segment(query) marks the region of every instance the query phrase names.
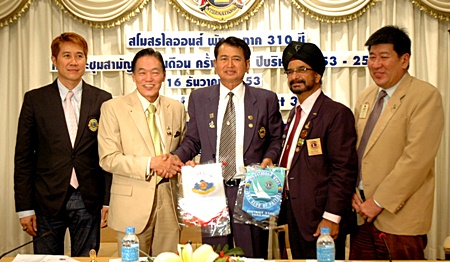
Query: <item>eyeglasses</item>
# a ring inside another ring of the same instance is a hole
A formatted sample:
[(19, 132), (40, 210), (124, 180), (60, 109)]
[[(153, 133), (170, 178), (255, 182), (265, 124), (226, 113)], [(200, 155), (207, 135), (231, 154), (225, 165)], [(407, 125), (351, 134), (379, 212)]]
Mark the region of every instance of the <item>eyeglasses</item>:
[(314, 70), (311, 68), (309, 68), (301, 66), (302, 67), (298, 67), (295, 69), (289, 69), (285, 71), (285, 73), (288, 77), (289, 76), (293, 75), (294, 72), (299, 74), (303, 74), (306, 73), (307, 70)]

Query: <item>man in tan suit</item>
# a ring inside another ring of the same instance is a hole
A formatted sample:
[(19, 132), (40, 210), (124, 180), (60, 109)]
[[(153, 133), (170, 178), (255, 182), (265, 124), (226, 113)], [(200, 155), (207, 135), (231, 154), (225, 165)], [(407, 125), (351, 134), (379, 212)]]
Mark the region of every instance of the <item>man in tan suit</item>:
[(424, 249), (427, 244), (427, 233), (430, 228), (432, 217), (435, 181), (434, 174), (435, 157), (439, 148), (444, 122), (442, 99), (438, 90), (430, 84), (412, 77), (408, 72), (411, 50), (411, 41), (405, 31), (395, 26), (386, 26), (375, 32), (365, 43), (370, 53), (368, 67), (375, 84), (362, 91), (357, 100), (355, 114), (358, 139), (358, 153), (360, 165), (360, 181), (352, 202), (353, 207), (364, 221), (351, 238), (350, 260), (386, 260), (390, 258), (397, 260), (424, 260)]
[(99, 126), (99, 146), (100, 164), (102, 168), (113, 174), (109, 215), (109, 226), (117, 232), (119, 250), (126, 226), (134, 226), (140, 242), (140, 249), (153, 256), (165, 251), (176, 252), (180, 230), (176, 213), (176, 192), (177, 174), (182, 164), (168, 157), (168, 153), (176, 149), (180, 144), (186, 132), (186, 116), (184, 106), (179, 102), (158, 94), (165, 77), (165, 68), (163, 59), (160, 53), (148, 48), (138, 52), (132, 62), (132, 77), (138, 89), (127, 95), (113, 99), (103, 105), (101, 109), (102, 115)]

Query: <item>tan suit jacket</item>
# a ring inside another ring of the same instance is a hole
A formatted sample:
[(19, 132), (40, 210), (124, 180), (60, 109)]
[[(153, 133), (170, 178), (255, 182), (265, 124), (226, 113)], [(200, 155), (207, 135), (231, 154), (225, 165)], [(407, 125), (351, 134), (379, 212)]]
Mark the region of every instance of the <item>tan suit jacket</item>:
[[(143, 108), (135, 90), (133, 93), (113, 99), (102, 105), (98, 139), (99, 143), (100, 166), (113, 174), (108, 224), (113, 230), (124, 232), (126, 227), (131, 225), (135, 227), (137, 235), (141, 233), (147, 225), (152, 209), (156, 187), (156, 175), (152, 172), (148, 176), (147, 171), (148, 158), (155, 155), (153, 144)], [(160, 95), (161, 125), (163, 129), (161, 140), (164, 144), (164, 153), (169, 153), (178, 147), (185, 135), (186, 129), (186, 112), (183, 104), (175, 100)], [(175, 215), (177, 202), (176, 187), (177, 177), (173, 177), (170, 182), (172, 191), (172, 201)]]
[[(434, 172), (435, 158), (440, 144), (444, 121), (442, 99), (438, 90), (430, 84), (412, 77), (407, 73), (386, 105), (377, 123), (369, 140), (362, 159), (361, 170), (364, 190), (366, 199), (373, 197), (384, 209), (378, 216), (373, 224), (380, 230), (391, 234), (404, 235), (418, 235), (425, 234), (430, 230), (432, 216), (435, 184)], [(370, 113), (363, 119), (361, 112), (363, 105), (367, 103), (371, 109), (378, 93), (378, 86), (372, 85), (363, 91), (358, 97), (355, 109), (355, 114), (358, 137), (358, 145)]]

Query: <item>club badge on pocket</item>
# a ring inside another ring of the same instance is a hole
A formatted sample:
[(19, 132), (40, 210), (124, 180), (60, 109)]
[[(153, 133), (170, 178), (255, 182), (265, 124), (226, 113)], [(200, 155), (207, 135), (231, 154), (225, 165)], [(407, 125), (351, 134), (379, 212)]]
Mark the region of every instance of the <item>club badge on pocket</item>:
[(322, 150), (321, 145), (320, 138), (316, 138), (314, 139), (310, 139), (306, 140), (308, 152), (309, 157), (310, 156), (320, 155), (322, 154)]

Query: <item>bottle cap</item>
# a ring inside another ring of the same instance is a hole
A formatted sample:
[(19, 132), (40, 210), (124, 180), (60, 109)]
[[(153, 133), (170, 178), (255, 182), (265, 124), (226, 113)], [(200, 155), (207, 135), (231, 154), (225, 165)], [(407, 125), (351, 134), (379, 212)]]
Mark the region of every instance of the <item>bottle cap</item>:
[(321, 234), (330, 234), (330, 228), (326, 227), (321, 227), (320, 230)]
[(126, 234), (134, 234), (135, 233), (135, 229), (134, 226), (129, 226), (127, 227), (126, 228)]

